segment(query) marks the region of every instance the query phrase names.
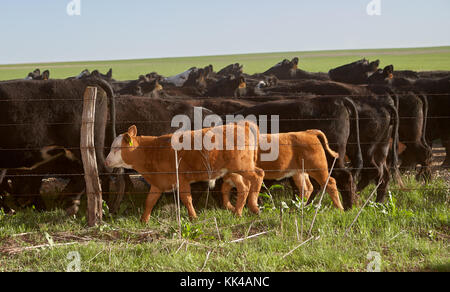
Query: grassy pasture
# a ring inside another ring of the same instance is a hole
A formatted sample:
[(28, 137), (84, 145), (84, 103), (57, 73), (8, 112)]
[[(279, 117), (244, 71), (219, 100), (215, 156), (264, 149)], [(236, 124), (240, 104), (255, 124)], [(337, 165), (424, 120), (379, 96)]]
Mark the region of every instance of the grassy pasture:
[(407, 69), (420, 71), (437, 70), (450, 70), (450, 47), (436, 47), (434, 48), (388, 49), (355, 50), (339, 51), (293, 52), (216, 56), (189, 57), (133, 60), (80, 62), (4, 65), (0, 65), (0, 80), (21, 79), (25, 78), (27, 74), (37, 68), (50, 70), (51, 78), (65, 78), (78, 75), (84, 69), (92, 70), (97, 69), (104, 73), (111, 68), (113, 69), (113, 77), (118, 80), (128, 80), (137, 79), (138, 75), (154, 72), (167, 76), (177, 74), (195, 66), (199, 67), (211, 64), (218, 70), (230, 64), (238, 62), (244, 65), (244, 72), (251, 74), (264, 71), (285, 58), (292, 58), (296, 56), (300, 58), (300, 68), (307, 71), (316, 72), (327, 72), (332, 68), (366, 57), (370, 60), (381, 59), (381, 66), (394, 64), (396, 69), (401, 70)]
[[(106, 217), (103, 225), (93, 228), (87, 228), (83, 210), (76, 218), (68, 218), (59, 210), (39, 214), (31, 210), (21, 212), (14, 216), (0, 215), (0, 271), (65, 271), (71, 260), (67, 257), (70, 252), (79, 252), (82, 271), (230, 271), (366, 271), (371, 260), (366, 257), (371, 252), (380, 253), (380, 271), (450, 271), (449, 235), (449, 183), (439, 178), (426, 187), (416, 182), (412, 177), (405, 176), (406, 187), (413, 191), (400, 191), (397, 186), (392, 186), (392, 195), (386, 204), (371, 203), (365, 207), (357, 221), (346, 236), (345, 232), (359, 211), (359, 206), (343, 214), (332, 207), (331, 199), (325, 196), (312, 231), (314, 239), (285, 257), (291, 251), (302, 242), (297, 239), (296, 220), (300, 236), (302, 223), (301, 209), (294, 203), (289, 189), (271, 190), (274, 203), (265, 196), (261, 216), (252, 215), (245, 209), (243, 218), (237, 218), (230, 213), (215, 206), (210, 198), (208, 208), (204, 208), (205, 200), (200, 200), (195, 204), (200, 218), (194, 222), (189, 222), (186, 209), (182, 207), (182, 239), (178, 235), (173, 195), (162, 196), (148, 225), (138, 223), (145, 196), (129, 196), (118, 216), (110, 217), (105, 207)], [(304, 209), (303, 224), (303, 240), (309, 239), (308, 232), (315, 210), (313, 205)], [(47, 235), (56, 244), (71, 244), (52, 247), (25, 249), (48, 243)], [(361, 202), (365, 201), (374, 187), (372, 186), (362, 193)], [(263, 232), (267, 233), (239, 242), (232, 241)], [(280, 206), (287, 207), (280, 218)]]

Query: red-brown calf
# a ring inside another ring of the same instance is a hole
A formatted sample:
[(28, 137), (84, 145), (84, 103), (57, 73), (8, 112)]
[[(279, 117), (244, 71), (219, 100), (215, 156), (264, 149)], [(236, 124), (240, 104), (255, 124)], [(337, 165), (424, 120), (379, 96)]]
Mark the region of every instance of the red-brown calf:
[[(328, 141), (324, 133), (318, 130), (307, 130), (309, 131), (288, 133), (261, 135), (262, 139), (266, 137), (269, 142), (273, 139), (279, 139), (279, 153), (278, 158), (274, 161), (265, 161), (258, 159), (257, 166), (264, 170), (266, 180), (280, 180), (292, 177), (297, 187), (301, 191), (303, 187), (305, 191), (304, 196), (307, 201), (313, 190), (309, 177), (313, 178), (320, 186), (328, 192), (336, 208), (343, 210), (336, 184), (335, 178), (330, 177), (326, 185), (329, 174), (328, 169), (328, 165), (325, 151), (334, 158), (338, 158), (338, 154), (329, 148)], [(228, 209), (232, 209), (229, 192), (232, 187), (228, 184), (224, 183), (222, 190), (224, 207)], [(261, 155), (266, 151), (260, 150)]]
[[(224, 126), (194, 131), (185, 132), (194, 142), (196, 135), (201, 134), (202, 141), (209, 137), (211, 143), (215, 143), (222, 139), (222, 147), (217, 147), (211, 150), (207, 149), (203, 145), (201, 150), (178, 150), (177, 155), (180, 165), (176, 170), (175, 151), (172, 145), (172, 134), (159, 137), (137, 136), (137, 126), (131, 126), (128, 132), (116, 137), (106, 161), (108, 167), (133, 169), (140, 173), (151, 186), (145, 205), (145, 210), (140, 221), (148, 222), (153, 208), (163, 192), (172, 192), (177, 187), (177, 170), (179, 187), (180, 199), (187, 208), (190, 218), (197, 218), (196, 213), (193, 207), (190, 184), (195, 182), (208, 181), (212, 184), (216, 179), (223, 178), (233, 184), (238, 190), (238, 197), (235, 212), (240, 217), (248, 195), (251, 202), (256, 202), (264, 176), (264, 172), (256, 166), (257, 161), (259, 129), (256, 125), (248, 123), (240, 124), (231, 124)], [(260, 212), (257, 204), (249, 204), (250, 210), (255, 213)], [(238, 131), (245, 134), (243, 140), (238, 138)], [(233, 147), (227, 147), (233, 138)]]

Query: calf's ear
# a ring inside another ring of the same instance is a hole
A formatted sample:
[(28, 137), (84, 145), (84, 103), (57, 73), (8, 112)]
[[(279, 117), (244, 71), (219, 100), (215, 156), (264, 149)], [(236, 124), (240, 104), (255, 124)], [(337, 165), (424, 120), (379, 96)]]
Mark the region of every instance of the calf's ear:
[(137, 127), (134, 125), (133, 125), (129, 127), (128, 131), (128, 135), (131, 137), (136, 137), (137, 135)]

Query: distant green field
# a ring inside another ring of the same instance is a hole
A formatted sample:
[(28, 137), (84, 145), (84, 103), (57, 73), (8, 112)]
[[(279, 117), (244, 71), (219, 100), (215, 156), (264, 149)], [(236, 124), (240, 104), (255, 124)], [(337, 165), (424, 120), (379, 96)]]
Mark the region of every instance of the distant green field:
[(244, 72), (251, 74), (264, 71), (285, 58), (292, 58), (296, 56), (300, 58), (300, 68), (307, 71), (316, 72), (327, 72), (332, 68), (366, 57), (370, 60), (381, 59), (381, 66), (393, 64), (396, 69), (423, 71), (432, 70), (450, 70), (450, 46), (444, 47), (397, 49), (379, 49), (332, 51), (287, 52), (254, 54), (213, 56), (169, 58), (104, 61), (82, 62), (48, 63), (5, 65), (0, 65), (0, 80), (20, 79), (25, 78), (27, 74), (37, 68), (50, 70), (52, 78), (65, 78), (77, 75), (84, 69), (92, 70), (97, 69), (104, 73), (111, 68), (113, 69), (113, 77), (118, 80), (125, 80), (136, 79), (139, 75), (154, 72), (167, 76), (176, 74), (195, 66), (200, 67), (212, 64), (216, 71), (232, 63), (240, 63), (244, 65)]

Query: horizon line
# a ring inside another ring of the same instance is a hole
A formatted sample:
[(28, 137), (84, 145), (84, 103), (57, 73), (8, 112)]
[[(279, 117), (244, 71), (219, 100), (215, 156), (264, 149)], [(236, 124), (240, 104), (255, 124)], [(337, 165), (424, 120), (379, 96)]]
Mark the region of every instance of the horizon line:
[(282, 51), (262, 52), (250, 53), (252, 52), (241, 53), (201, 55), (170, 56), (166, 57), (155, 57), (133, 58), (103, 59), (91, 60), (87, 59), (83, 60), (52, 61), (39, 62), (39, 61), (30, 62), (8, 63), (0, 63), (0, 66), (22, 65), (47, 64), (70, 63), (77, 63), (100, 62), (118, 62), (122, 61), (145, 60), (172, 59), (185, 58), (217, 57), (226, 56), (243, 56), (247, 55), (268, 54), (280, 54), (287, 53), (285, 54), (300, 53), (327, 52), (330, 51), (355, 51), (388, 50), (415, 49), (424, 49), (443, 48), (450, 47), (450, 45), (437, 45), (435, 46), (419, 46), (391, 47), (367, 48), (345, 49), (320, 49), (316, 50), (292, 51)]

